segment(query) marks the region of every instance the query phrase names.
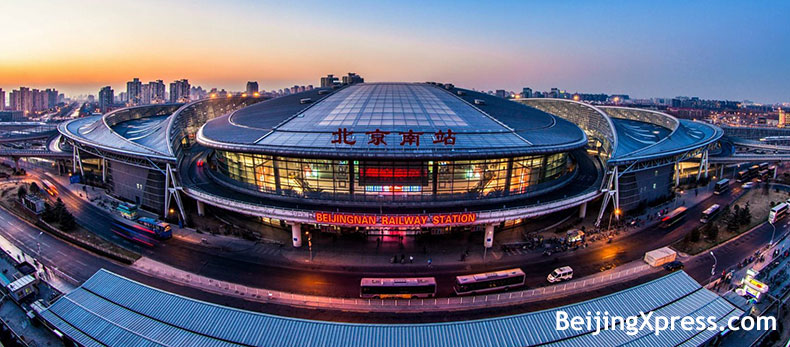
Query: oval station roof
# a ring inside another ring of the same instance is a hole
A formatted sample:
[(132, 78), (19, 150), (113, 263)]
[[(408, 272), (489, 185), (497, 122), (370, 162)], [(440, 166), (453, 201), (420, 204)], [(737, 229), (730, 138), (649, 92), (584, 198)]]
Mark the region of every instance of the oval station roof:
[(262, 102), (208, 122), (200, 131), (197, 141), (209, 147), (235, 151), (285, 155), (331, 157), (351, 155), (357, 157), (481, 157), (523, 155), (564, 151), (582, 147), (587, 143), (586, 135), (575, 125), (558, 117), (533, 108), (482, 93), (451, 88), (447, 89), (428, 83), (364, 83), (351, 85), (332, 92), (328, 89), (319, 89)]

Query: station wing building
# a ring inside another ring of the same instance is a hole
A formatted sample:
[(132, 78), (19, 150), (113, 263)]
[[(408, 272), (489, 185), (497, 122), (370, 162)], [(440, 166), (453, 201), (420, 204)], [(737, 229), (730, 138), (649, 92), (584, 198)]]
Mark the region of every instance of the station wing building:
[(722, 135), (722, 129), (703, 123), (680, 120), (660, 112), (620, 107), (600, 107), (562, 99), (522, 99), (513, 101), (447, 84), (427, 83), (361, 83), (316, 89), (271, 99), (236, 96), (201, 100), (188, 104), (154, 105), (121, 109), (102, 116), (77, 119), (60, 125), (59, 130), (73, 147), (76, 171), (90, 167), (101, 173), (101, 182), (118, 197), (168, 216), (174, 204), (183, 219), (187, 219), (182, 199), (196, 200), (199, 215), (206, 204), (254, 216), (292, 230), (294, 246), (300, 246), (303, 229), (376, 234), (410, 234), (459, 230), (485, 230), (486, 247), (490, 247), (496, 227), (577, 206), (583, 216), (588, 202), (604, 196), (599, 221), (607, 208), (627, 210), (670, 195), (689, 161), (700, 175), (706, 169), (708, 152)]

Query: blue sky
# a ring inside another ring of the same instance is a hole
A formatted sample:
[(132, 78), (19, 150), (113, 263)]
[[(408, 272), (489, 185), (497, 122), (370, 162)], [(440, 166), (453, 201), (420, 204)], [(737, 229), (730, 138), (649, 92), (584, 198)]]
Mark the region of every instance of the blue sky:
[(5, 48), (0, 54), (0, 87), (7, 89), (21, 85), (55, 85), (70, 92), (92, 92), (102, 85), (120, 86), (133, 76), (144, 80), (188, 78), (194, 83), (239, 90), (247, 80), (258, 80), (265, 90), (299, 84), (316, 84), (321, 74), (356, 71), (371, 81), (445, 81), (469, 88), (520, 90), (524, 85), (541, 90), (553, 87), (582, 92), (628, 93), (636, 97), (671, 97), (681, 95), (764, 102), (790, 102), (790, 24), (787, 19), (790, 2), (751, 1), (569, 2), (376, 1), (366, 2), (153, 1), (109, 2), (95, 0), (45, 1), (32, 3), (14, 2), (0, 4), (0, 45)]

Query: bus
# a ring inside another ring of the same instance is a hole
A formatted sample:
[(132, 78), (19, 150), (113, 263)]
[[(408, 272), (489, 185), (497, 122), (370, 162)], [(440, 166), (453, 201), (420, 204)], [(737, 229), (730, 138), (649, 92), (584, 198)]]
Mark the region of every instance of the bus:
[(789, 204), (785, 202), (776, 205), (770, 210), (768, 218), (768, 222), (772, 224), (776, 223), (779, 220), (786, 216), (790, 208)]
[(434, 297), (436, 294), (436, 282), (434, 277), (421, 277), (417, 278), (362, 278), (360, 284), (360, 298), (401, 298), (405, 299)]
[(741, 171), (739, 171), (736, 176), (736, 181), (739, 183), (743, 183), (750, 180), (749, 170), (743, 170)]
[(120, 236), (132, 242), (150, 247), (153, 247), (155, 240), (152, 238), (156, 235), (152, 231), (137, 225), (129, 225), (115, 220), (112, 225), (111, 231)]
[(764, 169), (764, 170), (759, 171), (758, 176), (759, 181), (765, 181), (771, 178), (771, 176), (768, 169)]
[(714, 190), (714, 194), (717, 195), (721, 195), (729, 191), (730, 187), (730, 180), (728, 179), (723, 179), (715, 183)]
[(41, 180), (42, 185), (42, 189), (52, 196), (54, 196), (53, 197), (58, 195), (58, 192), (56, 188), (52, 183), (47, 180)]
[(715, 218), (720, 214), (722, 210), (718, 204), (714, 204), (702, 212), (702, 216), (700, 220), (701, 223), (705, 224), (711, 221)]
[(768, 162), (764, 162), (759, 164), (759, 170), (764, 170), (768, 169), (769, 165), (769, 163)]
[(158, 221), (151, 218), (145, 217), (140, 217), (137, 219), (137, 223), (143, 226), (153, 233), (157, 238), (162, 239), (168, 239), (172, 237), (172, 233), (171, 226), (167, 223)]
[(686, 214), (687, 208), (682, 206), (678, 207), (663, 217), (661, 221), (662, 222), (661, 227), (664, 228), (668, 228), (673, 226), (684, 218)]
[(115, 210), (122, 214), (120, 215), (126, 219), (131, 220), (135, 220), (138, 216), (138, 209), (136, 205), (134, 205), (126, 203), (119, 203)]
[(519, 268), (499, 271), (460, 276), (456, 276), (454, 290), (457, 295), (477, 294), (509, 289), (523, 286), (525, 282), (525, 273)]
[(759, 173), (760, 167), (759, 165), (753, 165), (748, 169), (749, 179), (757, 177), (758, 173)]

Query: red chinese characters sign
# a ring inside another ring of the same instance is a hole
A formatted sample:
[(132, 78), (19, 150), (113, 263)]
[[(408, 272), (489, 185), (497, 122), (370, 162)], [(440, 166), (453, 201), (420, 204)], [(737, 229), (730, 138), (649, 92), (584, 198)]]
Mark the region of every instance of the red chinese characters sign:
[(378, 225), (385, 226), (414, 227), (446, 225), (462, 225), (474, 223), (477, 219), (477, 214), (468, 212), (462, 213), (432, 214), (395, 215), (354, 214), (319, 212), (315, 212), (315, 222), (319, 224), (347, 225), (352, 226), (371, 226)]
[[(354, 138), (354, 131), (350, 131), (346, 128), (338, 128), (337, 131), (332, 132), (332, 138), (331, 143), (335, 144), (353, 146), (357, 142)], [(399, 146), (405, 146), (420, 147), (420, 137), (426, 132), (416, 132), (410, 129), (406, 132), (396, 132), (400, 138)], [(433, 144), (442, 144), (446, 146), (454, 146), (456, 142), (456, 133), (449, 129), (447, 131), (441, 130), (436, 131), (433, 135)], [(380, 130), (378, 128), (373, 131), (369, 131), (365, 132), (369, 139), (368, 144), (377, 146), (388, 145), (386, 138), (392, 132)]]

